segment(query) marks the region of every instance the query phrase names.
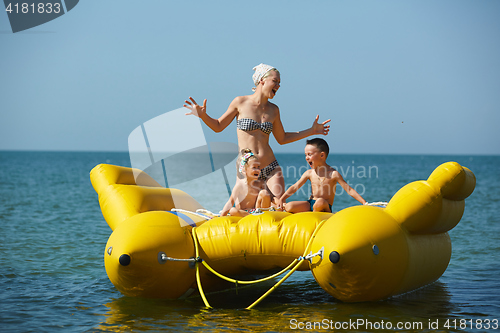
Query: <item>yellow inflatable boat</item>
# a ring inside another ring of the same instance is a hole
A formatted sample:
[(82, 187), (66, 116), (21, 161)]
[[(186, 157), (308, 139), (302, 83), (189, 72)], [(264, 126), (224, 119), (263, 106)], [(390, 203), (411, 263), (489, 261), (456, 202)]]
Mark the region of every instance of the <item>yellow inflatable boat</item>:
[(319, 285), (327, 292), (339, 300), (350, 302), (379, 300), (416, 289), (437, 280), (445, 271), (451, 256), (451, 242), (447, 231), (455, 227), (462, 217), (465, 205), (464, 201), (475, 189), (475, 176), (470, 170), (454, 162), (448, 162), (436, 168), (427, 181), (416, 181), (405, 186), (396, 193), (385, 208), (370, 206), (354, 206), (335, 213), (306, 213), (266, 212), (243, 217), (218, 217), (211, 219), (195, 211), (204, 208), (187, 194), (179, 190), (162, 187), (148, 175), (129, 168), (100, 164), (91, 171), (91, 181), (99, 197), (99, 202), (105, 219), (113, 231), (105, 248), (105, 266), (109, 278), (119, 291), (130, 296), (176, 299), (185, 297), (198, 288), (203, 298), (203, 290), (214, 290), (228, 287), (222, 277), (233, 283), (245, 284), (244, 277), (289, 271), (287, 275), (296, 270), (311, 270)]

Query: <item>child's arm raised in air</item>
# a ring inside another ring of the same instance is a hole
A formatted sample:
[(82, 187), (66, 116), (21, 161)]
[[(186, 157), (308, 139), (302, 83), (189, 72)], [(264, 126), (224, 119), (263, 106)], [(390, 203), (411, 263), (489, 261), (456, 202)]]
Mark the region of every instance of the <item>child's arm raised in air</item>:
[(299, 188), (303, 186), (310, 177), (311, 170), (307, 170), (296, 183), (289, 187), (283, 195), (279, 198), (278, 199), (277, 203), (278, 209), (282, 210), (284, 207), (285, 202), (286, 204), (286, 199), (288, 198), (296, 192)]
[(366, 200), (361, 197), (362, 196), (346, 182), (345, 181), (342, 176), (338, 171), (335, 171), (336, 177), (337, 177), (337, 181), (346, 192), (347, 193), (352, 197), (364, 205), (365, 204), (367, 203)]

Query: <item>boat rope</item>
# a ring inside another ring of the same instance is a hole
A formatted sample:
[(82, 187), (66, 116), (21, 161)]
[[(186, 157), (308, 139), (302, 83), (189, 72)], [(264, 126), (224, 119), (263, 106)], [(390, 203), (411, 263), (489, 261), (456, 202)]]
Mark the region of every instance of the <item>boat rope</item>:
[(301, 259), (294, 259), (294, 261), (285, 268), (279, 272), (267, 277), (260, 279), (247, 281), (243, 280), (236, 280), (225, 276), (221, 274), (216, 271), (211, 267), (203, 260), (201, 261), (204, 266), (211, 272), (215, 275), (222, 279), (232, 283), (239, 284), (252, 284), (266, 281), (276, 277), (282, 274), (292, 267), (297, 261), (302, 260), (303, 260), (303, 258)]
[[(203, 291), (201, 284), (200, 274), (199, 267), (199, 263), (197, 260), (195, 263), (196, 275), (196, 279), (199, 291), (200, 294), (204, 303), (207, 308), (212, 308), (208, 302)], [(197, 240), (195, 228), (192, 228), (192, 232), (195, 250), (195, 257), (198, 258), (199, 256), (198, 242)]]
[(364, 205), (371, 206), (377, 206), (386, 207), (388, 204), (388, 202), (371, 202), (373, 203), (368, 203)]
[(189, 262), (196, 262), (196, 259), (194, 258), (183, 259), (177, 258), (168, 257), (166, 254), (162, 253), (160, 257), (160, 260), (163, 261), (172, 261)]
[[(196, 228), (192, 228), (192, 234), (195, 247), (195, 258), (190, 259), (189, 261), (194, 261), (196, 266), (196, 279), (199, 291), (206, 307), (211, 308), (211, 307), (206, 298), (202, 288), (199, 270), (199, 263), (201, 263), (212, 273), (220, 278), (235, 284), (237, 289), (238, 284), (254, 284), (272, 279), (284, 273), (288, 270), (290, 270), (283, 278), (258, 299), (248, 307), (245, 309), (251, 309), (270, 294), (272, 292), (297, 270), (303, 260), (307, 260), (312, 264), (312, 258), (319, 256), (323, 258), (324, 247), (316, 253), (305, 254), (308, 252), (313, 240), (315, 237), (317, 232), (326, 220), (323, 220), (317, 225), (310, 238), (303, 255), (295, 259), (285, 268), (279, 272), (265, 278), (249, 281), (236, 280), (225, 276), (217, 272), (205, 262), (206, 261), (199, 257), (198, 241), (196, 232)], [(181, 261), (188, 261), (187, 258)]]
[(198, 209), (197, 208), (196, 213), (200, 213), (206, 215), (215, 217), (219, 217), (220, 215), (221, 214), (217, 214), (210, 211), (206, 209)]
[[(278, 287), (292, 274), (297, 270), (301, 263), (299, 260), (299, 263), (294, 266), (287, 274), (264, 294), (262, 296), (249, 306), (245, 309), (251, 309), (259, 303), (264, 299)], [(316, 227), (312, 235), (311, 236), (302, 256), (303, 257), (305, 257), (316, 235), (320, 228), (327, 220), (322, 220)]]
[(209, 220), (213, 218), (212, 216), (206, 215), (200, 212), (198, 212), (198, 210), (195, 212), (187, 210), (181, 209), (173, 208), (170, 210), (174, 212), (185, 213), (189, 213), (195, 215), (199, 217), (201, 217), (207, 220)]
[(276, 208), (274, 207), (269, 207), (267, 208), (255, 208), (262, 211), (276, 211)]
[[(210, 211), (206, 209), (198, 209), (195, 211), (191, 211), (183, 209), (173, 208), (172, 207), (171, 211), (176, 212), (185, 213), (189, 213), (203, 218), (207, 220), (217, 217), (220, 217), (220, 214), (217, 214)], [(268, 207), (270, 208), (257, 208), (253, 214), (256, 215), (260, 214), (264, 211), (275, 211), (277, 210), (273, 207)]]

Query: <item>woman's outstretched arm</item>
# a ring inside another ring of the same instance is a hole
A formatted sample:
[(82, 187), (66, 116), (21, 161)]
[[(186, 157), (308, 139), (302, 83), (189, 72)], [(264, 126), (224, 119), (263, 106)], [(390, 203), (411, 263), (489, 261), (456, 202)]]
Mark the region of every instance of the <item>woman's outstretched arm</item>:
[(317, 134), (327, 135), (329, 131), (330, 125), (326, 125), (332, 120), (329, 119), (321, 123), (318, 123), (319, 119), (319, 115), (317, 115), (313, 124), (310, 128), (302, 131), (296, 132), (285, 132), (278, 112), (278, 116), (273, 124), (273, 134), (275, 137), (277, 142), (282, 145), (300, 140), (313, 135), (319, 135)]
[(235, 98), (231, 103), (227, 110), (219, 119), (215, 119), (211, 117), (207, 114), (206, 109), (207, 100), (205, 99), (202, 106), (198, 105), (195, 100), (191, 97), (189, 97), (190, 101), (186, 100), (183, 106), (191, 111), (185, 114), (188, 115), (194, 115), (198, 117), (210, 128), (215, 132), (220, 132), (224, 130), (232, 121), (239, 111), (237, 107), (239, 103), (238, 98)]

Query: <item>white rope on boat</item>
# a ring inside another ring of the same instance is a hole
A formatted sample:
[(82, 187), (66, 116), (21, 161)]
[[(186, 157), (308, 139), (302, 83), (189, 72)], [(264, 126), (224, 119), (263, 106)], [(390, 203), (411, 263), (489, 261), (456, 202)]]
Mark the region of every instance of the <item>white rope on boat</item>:
[[(215, 217), (220, 217), (220, 212), (217, 214), (205, 209), (197, 209), (195, 212), (187, 210), (174, 208), (171, 211), (183, 213), (189, 213), (203, 218), (207, 220), (209, 220)], [(388, 202), (384, 202), (380, 201), (378, 202), (374, 202), (364, 204), (367, 206), (377, 206), (385, 208), (388, 204)], [(264, 210), (265, 211), (275, 211), (277, 210), (273, 207), (268, 207), (270, 208), (259, 208), (253, 213), (251, 213), (255, 215), (262, 214)]]
[[(220, 217), (220, 211), (219, 214), (214, 213), (206, 209), (197, 209), (195, 212), (187, 210), (174, 208), (171, 211), (183, 213), (189, 213), (203, 218), (207, 220), (209, 220), (215, 217)], [(267, 208), (259, 208), (252, 214), (256, 215), (261, 214), (265, 211), (276, 211), (276, 207), (271, 207)], [(388, 204), (388, 202), (384, 202), (380, 201), (378, 202), (374, 202), (364, 204), (367, 206), (377, 206), (385, 208)]]
[(386, 207), (388, 204), (388, 202), (371, 202), (373, 203), (369, 203), (365, 204), (368, 206), (377, 206)]
[(160, 256), (160, 259), (163, 261), (172, 261), (189, 262), (196, 262), (196, 259), (194, 258), (184, 259), (168, 257), (166, 254), (162, 253)]
[(195, 212), (182, 209), (172, 208), (171, 211), (176, 212), (185, 213), (189, 213), (203, 218), (207, 220), (213, 219), (212, 218), (212, 216), (209, 216), (198, 212), (198, 210)]
[[(220, 215), (222, 211), (219, 212), (219, 214), (217, 214), (205, 209), (197, 209), (196, 212), (197, 213), (205, 214), (212, 217), (219, 217), (222, 215)], [(263, 211), (275, 211), (277, 210), (273, 207), (268, 207), (270, 208), (258, 208), (251, 214), (256, 215), (263, 213)]]
[(208, 216), (217, 217), (221, 216), (219, 215), (221, 214), (217, 214), (210, 211), (206, 209), (198, 209), (197, 208), (196, 213), (204, 214)]

